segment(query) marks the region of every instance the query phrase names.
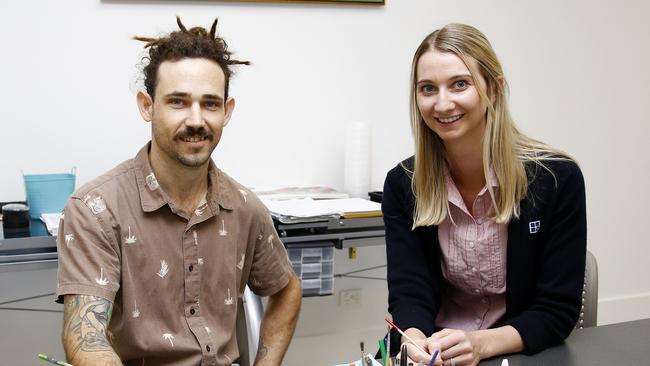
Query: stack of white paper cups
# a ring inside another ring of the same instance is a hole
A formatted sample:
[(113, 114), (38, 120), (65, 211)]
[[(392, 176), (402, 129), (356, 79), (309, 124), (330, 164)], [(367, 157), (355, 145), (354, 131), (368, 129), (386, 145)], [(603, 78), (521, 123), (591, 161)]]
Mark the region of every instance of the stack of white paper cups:
[(344, 170), (344, 187), (347, 193), (354, 197), (361, 197), (366, 198), (369, 189), (370, 181), (371, 147), (371, 136), (370, 125), (365, 122), (353, 122), (348, 125), (346, 135)]

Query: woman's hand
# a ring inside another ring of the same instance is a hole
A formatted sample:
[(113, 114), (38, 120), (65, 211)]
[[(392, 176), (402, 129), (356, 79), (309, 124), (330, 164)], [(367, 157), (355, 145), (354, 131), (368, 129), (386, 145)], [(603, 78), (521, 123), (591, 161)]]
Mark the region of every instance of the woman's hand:
[(467, 332), (462, 330), (452, 329), (444, 329), (433, 334), (425, 343), (437, 344), (442, 350), (441, 356), (444, 361), (443, 366), (476, 366), (484, 356), (483, 349), (482, 338), (478, 332)]
[[(420, 349), (410, 342), (404, 337), (402, 337), (402, 345), (407, 345), (408, 358), (408, 362), (414, 362), (412, 363), (422, 362), (428, 365), (432, 357), (432, 355), (435, 351), (440, 349), (440, 345), (433, 340), (427, 339), (425, 335), (418, 329), (414, 328), (409, 328), (404, 333), (408, 335), (419, 346), (428, 352), (424, 354)], [(437, 356), (434, 365), (441, 366), (442, 364), (441, 358)], [(399, 359), (401, 356), (401, 351), (398, 357)]]

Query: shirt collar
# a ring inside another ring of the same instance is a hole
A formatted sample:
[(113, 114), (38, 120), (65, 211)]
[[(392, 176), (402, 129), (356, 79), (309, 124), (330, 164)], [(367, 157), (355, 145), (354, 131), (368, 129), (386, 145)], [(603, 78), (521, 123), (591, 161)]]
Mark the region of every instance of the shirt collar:
[[(136, 179), (140, 196), (142, 210), (145, 212), (153, 212), (170, 203), (170, 199), (160, 186), (151, 167), (149, 159), (150, 141), (139, 151), (134, 159)], [(229, 181), (224, 173), (216, 167), (214, 161), (210, 159), (208, 170), (208, 190), (206, 199), (208, 205), (215, 215), (219, 213), (219, 207), (229, 210), (233, 210), (236, 202), (235, 198), (235, 187)]]
[[(464, 202), (460, 193), (457, 188), (454, 181), (450, 174), (447, 164), (445, 164), (443, 173), (444, 173), (445, 182), (447, 190), (448, 197), (448, 201), (455, 205), (459, 207), (464, 207)], [(479, 193), (478, 196), (482, 196), (488, 192), (488, 184), (494, 188), (498, 188), (499, 186), (498, 180), (491, 164), (488, 170), (488, 177), (486, 185)]]

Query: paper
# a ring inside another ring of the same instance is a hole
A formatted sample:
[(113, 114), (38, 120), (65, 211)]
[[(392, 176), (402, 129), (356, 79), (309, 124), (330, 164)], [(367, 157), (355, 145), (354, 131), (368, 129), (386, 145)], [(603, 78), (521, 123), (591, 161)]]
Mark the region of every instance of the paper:
[(41, 213), (40, 220), (45, 224), (48, 231), (52, 236), (57, 236), (58, 232), (59, 223), (62, 215), (62, 213)]
[(331, 218), (346, 217), (352, 218), (359, 217), (372, 217), (381, 216), (381, 204), (363, 199), (355, 198), (319, 200), (307, 199), (296, 199), (279, 201), (273, 200), (268, 200), (261, 196), (260, 198), (270, 211), (272, 216), (284, 223), (325, 221)]
[(325, 199), (346, 198), (350, 197), (347, 193), (343, 193), (329, 187), (317, 186), (313, 186), (309, 187), (288, 187), (273, 189), (253, 189), (253, 192), (259, 197), (265, 200), (276, 200), (299, 199), (309, 198), (316, 199)]
[[(364, 366), (361, 359), (357, 360), (352, 362), (335, 365), (336, 366)], [(372, 360), (372, 365), (375, 366), (381, 366), (381, 364), (377, 361), (376, 361), (372, 355), (368, 353), (367, 355), (370, 360)]]

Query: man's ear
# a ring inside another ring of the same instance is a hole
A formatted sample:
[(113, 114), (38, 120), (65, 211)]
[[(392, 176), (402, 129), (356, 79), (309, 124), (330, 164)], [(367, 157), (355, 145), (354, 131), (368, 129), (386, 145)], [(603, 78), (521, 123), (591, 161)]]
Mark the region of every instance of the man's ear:
[(148, 122), (152, 122), (153, 110), (153, 101), (150, 95), (142, 90), (137, 93), (137, 104), (141, 115), (144, 120)]
[(224, 122), (223, 126), (225, 127), (229, 122), (232, 115), (232, 113), (235, 107), (235, 100), (233, 97), (229, 97), (226, 102), (224, 107), (225, 109), (225, 115)]

